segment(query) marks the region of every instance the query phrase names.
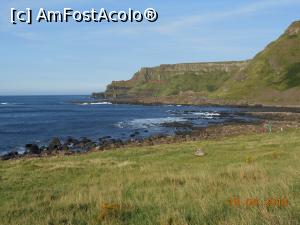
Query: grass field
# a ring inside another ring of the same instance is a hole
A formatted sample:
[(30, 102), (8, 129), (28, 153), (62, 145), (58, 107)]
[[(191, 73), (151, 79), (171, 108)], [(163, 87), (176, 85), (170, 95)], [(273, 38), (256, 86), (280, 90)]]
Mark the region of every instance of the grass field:
[[(0, 225), (31, 225), (36, 224), (43, 225), (70, 224), (83, 225), (104, 224), (171, 225), (192, 224), (249, 225), (270, 224), (295, 225), (300, 223), (300, 131), (295, 129), (278, 133), (251, 135), (237, 137), (214, 141), (192, 142), (168, 145), (160, 145), (151, 147), (131, 148), (116, 151), (98, 152), (67, 157), (60, 157), (42, 158), (0, 162)], [(192, 154), (200, 147), (208, 154), (203, 157), (197, 157)], [(283, 203), (271, 199), (287, 199)]]

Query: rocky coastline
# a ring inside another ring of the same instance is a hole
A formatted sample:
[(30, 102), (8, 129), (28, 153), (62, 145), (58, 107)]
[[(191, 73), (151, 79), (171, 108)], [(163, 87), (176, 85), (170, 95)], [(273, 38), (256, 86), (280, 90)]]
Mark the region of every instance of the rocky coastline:
[(93, 103), (99, 103), (103, 102), (107, 103), (108, 102), (114, 104), (119, 104), (142, 105), (172, 105), (195, 106), (223, 106), (241, 108), (247, 108), (258, 111), (265, 110), (277, 112), (300, 112), (300, 104), (295, 105), (281, 104), (265, 104), (257, 103), (249, 101), (242, 100), (214, 99), (203, 97), (195, 96), (192, 94), (186, 94), (170, 96), (150, 97), (129, 97), (108, 97), (105, 92), (100, 92), (98, 93), (92, 93), (91, 97)]
[(139, 137), (139, 131), (133, 131), (129, 140), (114, 139), (110, 136), (100, 137), (96, 142), (86, 137), (77, 139), (70, 137), (63, 141), (60, 138), (56, 137), (51, 140), (47, 146), (38, 146), (37, 144), (31, 143), (25, 145), (26, 150), (23, 154), (13, 151), (1, 156), (2, 160), (20, 159), (55, 156), (60, 155), (67, 156), (79, 154), (84, 154), (95, 151), (101, 151), (122, 149), (126, 147), (152, 146), (154, 145), (175, 143), (216, 139), (241, 135), (274, 132), (282, 132), (287, 129), (293, 128), (300, 129), (300, 112), (296, 109), (289, 111), (285, 108), (274, 110), (263, 112), (257, 108), (241, 114), (253, 115), (260, 120), (251, 123), (229, 122), (224, 124), (214, 125), (205, 128), (193, 127), (189, 124), (182, 124), (174, 122), (165, 124), (163, 125), (177, 128), (181, 128), (173, 135), (157, 135), (146, 138)]

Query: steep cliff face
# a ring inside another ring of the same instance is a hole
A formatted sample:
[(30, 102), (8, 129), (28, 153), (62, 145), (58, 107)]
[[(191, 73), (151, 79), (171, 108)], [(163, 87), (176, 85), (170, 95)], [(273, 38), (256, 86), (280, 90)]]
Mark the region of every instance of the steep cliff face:
[(248, 65), (248, 61), (243, 61), (241, 62), (228, 62), (206, 63), (196, 63), (174, 64), (166, 64), (151, 68), (143, 68), (138, 72), (134, 74), (133, 78), (127, 81), (115, 81), (108, 85), (106, 92), (106, 96), (110, 98), (138, 97), (161, 96), (166, 96), (175, 95), (186, 91), (198, 93), (207, 94), (218, 89), (224, 81), (228, 80), (232, 76), (242, 70)]
[(300, 21), (296, 21), (275, 41), (271, 43), (261, 52), (255, 56), (252, 60), (235, 62), (197, 63), (174, 64), (162, 65), (151, 68), (143, 68), (138, 72), (128, 81), (115, 81), (108, 85), (105, 96), (111, 99), (149, 98), (154, 99), (165, 99), (172, 96), (175, 99), (191, 99), (209, 99), (215, 102), (246, 103), (276, 105), (300, 105)]

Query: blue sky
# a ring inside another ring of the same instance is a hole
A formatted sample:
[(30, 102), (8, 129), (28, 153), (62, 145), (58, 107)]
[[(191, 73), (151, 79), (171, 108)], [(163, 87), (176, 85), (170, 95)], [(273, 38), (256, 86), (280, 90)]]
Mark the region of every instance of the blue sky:
[[(0, 5), (0, 95), (64, 94), (88, 94), (94, 91), (101, 91), (113, 80), (126, 80), (142, 67), (171, 63), (235, 60), (242, 60), (251, 58), (271, 41), (275, 39), (294, 21), (300, 19), (300, 0), (237, 0), (221, 1), (213, 0), (209, 1), (193, 0), (178, 1), (170, 0), (150, 0), (145, 1), (137, 0), (126, 1), (108, 0), (50, 0), (41, 2), (34, 0), (1, 0)], [(30, 26), (23, 24), (14, 25), (10, 24), (10, 11), (11, 7), (20, 9), (31, 8), (35, 11), (42, 7), (48, 10), (61, 10), (65, 7), (81, 10), (99, 9), (103, 7), (109, 10), (126, 10), (130, 8), (142, 11), (149, 7), (155, 8), (159, 14), (159, 20), (154, 23), (71, 23), (57, 24), (35, 23)]]

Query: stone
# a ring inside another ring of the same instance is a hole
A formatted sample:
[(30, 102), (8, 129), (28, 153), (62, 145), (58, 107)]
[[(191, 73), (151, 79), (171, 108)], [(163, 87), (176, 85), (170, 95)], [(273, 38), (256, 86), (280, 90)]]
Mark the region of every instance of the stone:
[(201, 157), (206, 155), (204, 151), (202, 149), (198, 149), (195, 153), (196, 156)]
[(70, 145), (75, 145), (79, 143), (79, 141), (78, 140), (71, 137), (68, 137), (65, 143), (65, 144)]
[(86, 144), (93, 142), (89, 139), (85, 137), (83, 137), (80, 141), (81, 143)]
[(61, 150), (62, 145), (59, 139), (60, 138), (54, 137), (56, 138), (53, 138), (50, 142), (48, 146), (48, 150), (50, 151)]
[(99, 141), (106, 139), (111, 139), (113, 137), (109, 136), (105, 136), (98, 139), (101, 140)]
[(19, 154), (17, 153), (19, 152), (12, 151), (14, 152), (10, 152), (2, 156), (1, 157), (2, 160), (8, 160), (12, 159), (17, 158)]
[(26, 144), (25, 147), (28, 153), (31, 154), (40, 154), (42, 151), (39, 147), (38, 145), (34, 144)]

